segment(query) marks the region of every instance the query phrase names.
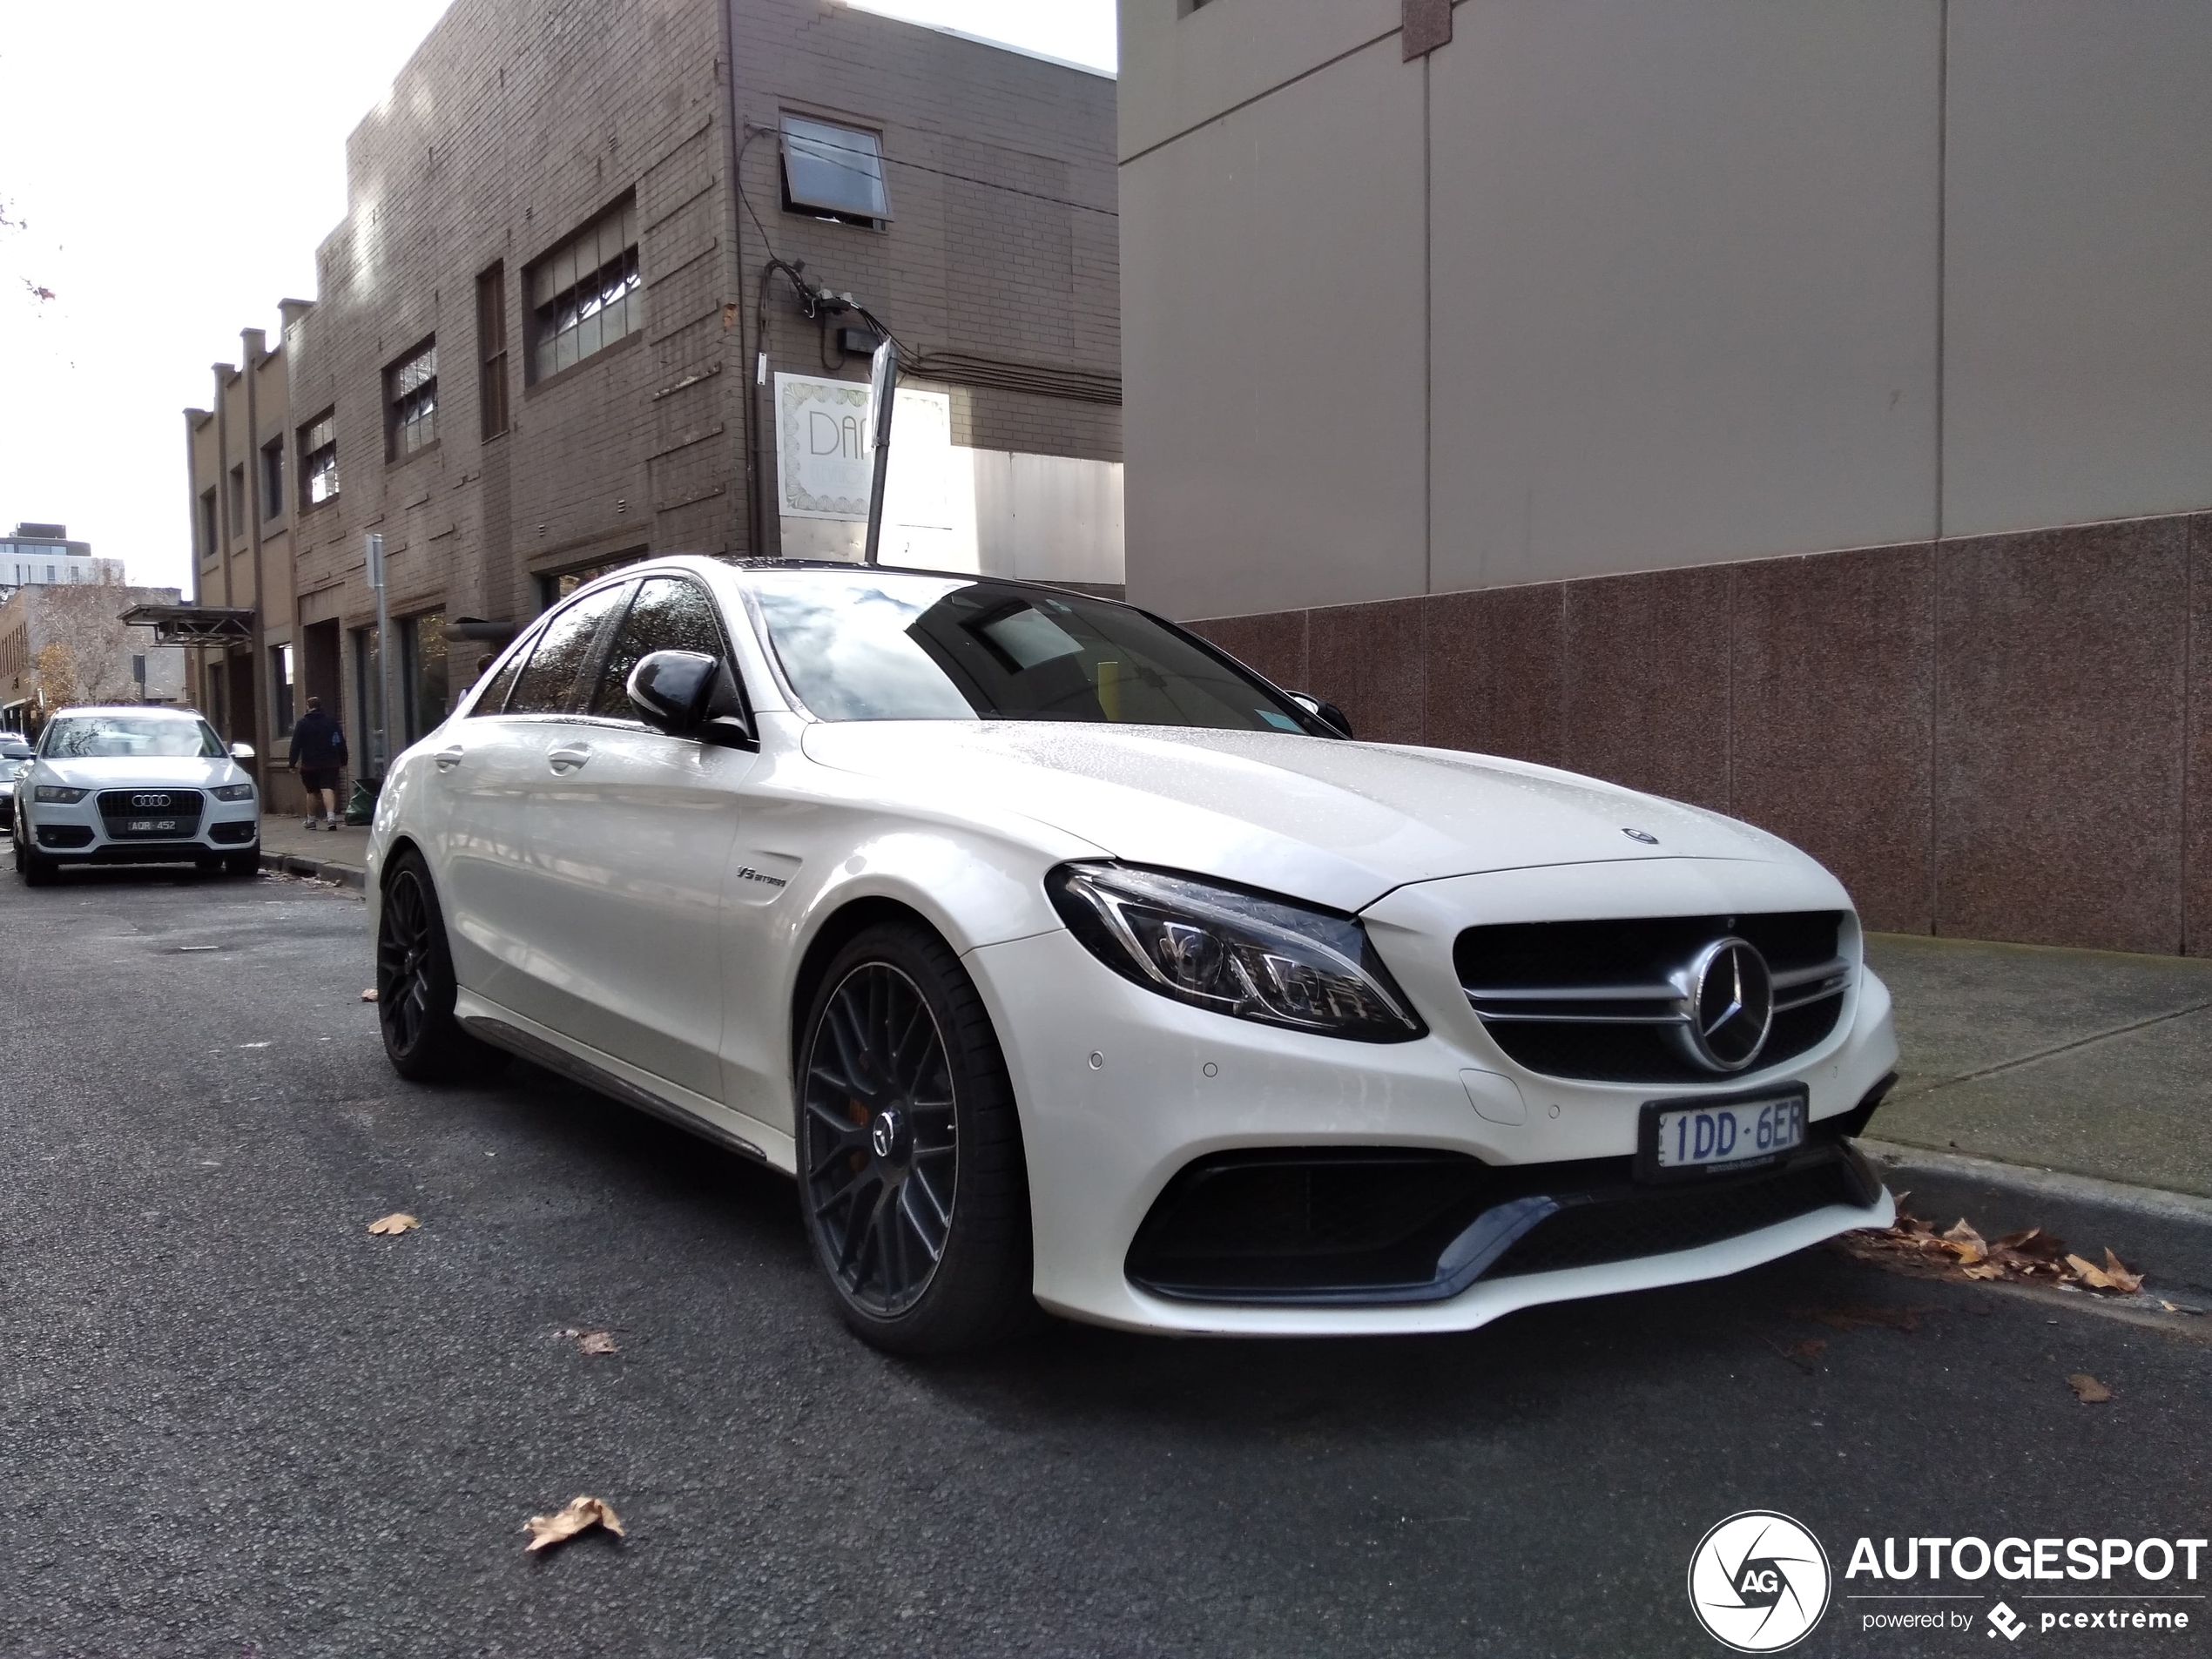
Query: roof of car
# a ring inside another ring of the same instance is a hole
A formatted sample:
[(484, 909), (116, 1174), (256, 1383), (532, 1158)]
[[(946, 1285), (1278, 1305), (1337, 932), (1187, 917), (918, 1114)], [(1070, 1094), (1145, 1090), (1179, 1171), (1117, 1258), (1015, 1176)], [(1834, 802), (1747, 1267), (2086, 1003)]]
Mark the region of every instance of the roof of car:
[(201, 717), (198, 711), (159, 705), (120, 705), (71, 706), (57, 711), (53, 718), (57, 718), (95, 715), (110, 715), (199, 720)]
[(836, 572), (848, 575), (866, 572), (936, 578), (965, 578), (1001, 585), (1069, 594), (1106, 604), (1124, 604), (1128, 603), (1077, 587), (1035, 579), (1006, 577), (977, 572), (883, 565), (871, 566), (842, 560), (817, 560), (748, 557), (720, 561), (747, 571), (785, 571), (796, 570)]

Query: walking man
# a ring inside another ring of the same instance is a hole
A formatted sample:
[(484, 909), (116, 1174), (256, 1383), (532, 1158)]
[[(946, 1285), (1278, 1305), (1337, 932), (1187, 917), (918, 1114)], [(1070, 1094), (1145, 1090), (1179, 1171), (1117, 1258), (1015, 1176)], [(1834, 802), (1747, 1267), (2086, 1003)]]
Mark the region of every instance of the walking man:
[(339, 722), (323, 710), (318, 696), (307, 698), (307, 711), (296, 725), (291, 738), (290, 759), (307, 792), (307, 813), (302, 826), (311, 831), (318, 826), (318, 807), (321, 812), (324, 826), (335, 831), (341, 822), (336, 803), (341, 772), (348, 759), (346, 740)]

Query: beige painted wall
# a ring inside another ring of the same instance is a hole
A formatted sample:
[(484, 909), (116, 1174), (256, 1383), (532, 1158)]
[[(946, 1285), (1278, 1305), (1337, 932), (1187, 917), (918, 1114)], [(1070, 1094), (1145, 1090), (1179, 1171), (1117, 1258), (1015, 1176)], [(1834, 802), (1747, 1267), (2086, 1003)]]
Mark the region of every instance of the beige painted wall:
[(1133, 599), (1184, 617), (1225, 615), (2166, 512), (2212, 505), (2212, 8), (2200, 0), (1460, 0), (1453, 41), (1424, 61), (1403, 63), (1394, 0), (1214, 0), (1184, 16), (1177, 0), (1122, 0), (1121, 175), (1129, 584)]

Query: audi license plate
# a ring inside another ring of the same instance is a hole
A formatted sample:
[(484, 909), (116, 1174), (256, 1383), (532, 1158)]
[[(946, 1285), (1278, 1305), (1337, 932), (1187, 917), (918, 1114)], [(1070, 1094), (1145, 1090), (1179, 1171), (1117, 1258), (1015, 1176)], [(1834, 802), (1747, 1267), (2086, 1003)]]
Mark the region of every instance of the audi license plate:
[(127, 833), (134, 834), (158, 834), (174, 833), (179, 826), (179, 819), (131, 819), (126, 826)]
[(1722, 1100), (1650, 1103), (1645, 1107), (1642, 1163), (1647, 1176), (1661, 1177), (1752, 1165), (1767, 1162), (1804, 1143), (1808, 1113), (1807, 1093), (1800, 1088), (1770, 1096)]

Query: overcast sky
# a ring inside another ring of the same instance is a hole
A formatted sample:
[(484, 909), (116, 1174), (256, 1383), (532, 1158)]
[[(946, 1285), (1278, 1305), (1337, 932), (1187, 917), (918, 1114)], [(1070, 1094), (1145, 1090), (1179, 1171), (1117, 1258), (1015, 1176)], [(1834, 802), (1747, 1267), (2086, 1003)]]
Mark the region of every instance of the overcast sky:
[[(20, 520), (63, 521), (101, 556), (124, 557), (132, 582), (190, 588), (191, 565), (183, 408), (212, 403), (212, 363), (238, 361), (243, 327), (278, 331), (277, 300), (315, 297), (314, 249), (344, 214), (343, 142), (447, 6), (447, 0), (76, 0), (76, 3), (10, 4), (0, 37), (0, 107), (8, 112), (0, 152), (0, 209), (16, 227), (0, 230), (0, 534)], [(1110, 71), (1115, 65), (1114, 0), (863, 0), (867, 9), (954, 29)]]

